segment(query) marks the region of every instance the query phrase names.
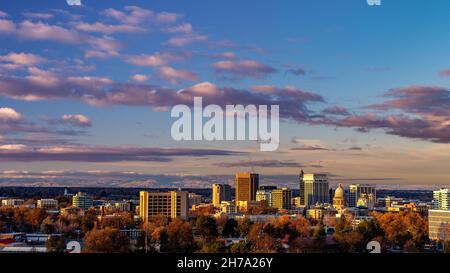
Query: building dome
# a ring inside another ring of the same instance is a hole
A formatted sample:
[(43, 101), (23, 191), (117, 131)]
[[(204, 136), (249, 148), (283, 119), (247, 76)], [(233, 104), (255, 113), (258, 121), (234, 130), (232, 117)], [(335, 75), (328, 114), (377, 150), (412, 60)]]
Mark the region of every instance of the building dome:
[(341, 184), (340, 183), (338, 187), (335, 191), (335, 192), (333, 200), (333, 207), (337, 210), (339, 211), (345, 208), (345, 194), (344, 189), (343, 189)]
[(343, 199), (344, 199), (344, 194), (345, 196), (344, 190), (345, 189), (343, 189), (341, 184), (339, 184), (338, 188), (336, 188), (334, 196), (334, 198)]

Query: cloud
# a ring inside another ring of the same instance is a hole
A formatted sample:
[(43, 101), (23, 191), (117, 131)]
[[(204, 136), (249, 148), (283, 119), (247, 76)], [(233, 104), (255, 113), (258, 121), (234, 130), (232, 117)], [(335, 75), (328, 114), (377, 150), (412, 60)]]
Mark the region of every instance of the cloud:
[(337, 106), (332, 106), (334, 107), (330, 107), (326, 108), (322, 111), (324, 114), (339, 115), (346, 116), (350, 115), (350, 114), (346, 108)]
[(264, 77), (277, 71), (276, 69), (256, 61), (250, 60), (242, 60), (240, 61), (220, 61), (213, 64), (213, 66), (217, 73), (227, 73), (235, 75), (241, 77), (250, 77), (259, 78)]
[(10, 34), (15, 32), (16, 31), (16, 27), (14, 23), (15, 22), (13, 22), (9, 20), (4, 19), (0, 19), (0, 34)]
[(0, 121), (3, 122), (16, 122), (22, 120), (22, 114), (19, 113), (15, 110), (11, 108), (0, 108)]
[(242, 167), (247, 168), (252, 167), (273, 168), (300, 168), (305, 167), (304, 165), (296, 162), (291, 161), (269, 160), (258, 160), (254, 161), (245, 161), (227, 162), (219, 163), (215, 164), (216, 166), (228, 168), (235, 167)]
[[(25, 100), (62, 99), (68, 99), (80, 101), (95, 106), (117, 105), (163, 107), (168, 107), (180, 104), (192, 105), (193, 97), (201, 91), (200, 87), (215, 91), (204, 97), (204, 103), (222, 105), (231, 104), (280, 105), (280, 118), (285, 119), (291, 119), (301, 122), (310, 121), (312, 112), (307, 107), (307, 103), (324, 102), (323, 98), (319, 95), (289, 86), (282, 88), (277, 88), (277, 92), (271, 93), (256, 92), (226, 87), (220, 88), (210, 83), (197, 84), (192, 87), (179, 90), (173, 90), (155, 85), (127, 82), (114, 82), (108, 78), (98, 77), (67, 77), (39, 69), (29, 70), (29, 75), (23, 77), (0, 75), (0, 95), (11, 98)], [(178, 79), (196, 80), (195, 75), (181, 73), (177, 70), (173, 71), (169, 70), (163, 75), (178, 82)]]
[(117, 162), (128, 161), (159, 162), (169, 162), (175, 157), (195, 157), (216, 156), (239, 155), (243, 153), (225, 150), (205, 149), (189, 149), (167, 148), (151, 148), (129, 147), (82, 146), (60, 146), (42, 147), (34, 148), (18, 144), (20, 145), (6, 145), (0, 146), (0, 162), (23, 162), (46, 161), (86, 162)]
[(126, 61), (135, 65), (152, 67), (163, 66), (167, 64), (167, 60), (160, 54), (149, 55), (147, 54), (143, 54), (141, 55), (129, 56), (125, 58)]
[(229, 59), (236, 59), (237, 57), (236, 53), (235, 53), (231, 51), (226, 51), (224, 52), (213, 54), (210, 56), (214, 58)]
[[(26, 121), (24, 115), (18, 112), (12, 108), (4, 107), (0, 109), (0, 134), (11, 134), (16, 135), (14, 134), (25, 132), (42, 132), (49, 133), (50, 130), (42, 127), (30, 122)], [(2, 139), (5, 140), (4, 136)]]
[(146, 30), (143, 28), (138, 26), (132, 25), (114, 25), (106, 24), (99, 22), (94, 23), (90, 24), (91, 23), (80, 22), (82, 23), (77, 23), (75, 26), (76, 29), (87, 32), (95, 32), (107, 34), (120, 33), (118, 32), (133, 33), (145, 32)]
[(118, 10), (111, 8), (109, 8), (103, 11), (103, 15), (113, 18), (122, 23), (124, 23), (132, 25), (136, 25), (148, 20), (154, 16), (154, 12), (150, 10), (145, 9), (135, 6), (125, 6), (123, 10), (123, 11)]
[(89, 118), (86, 116), (78, 114), (73, 115), (71, 114), (66, 114), (61, 117), (60, 122), (66, 124), (74, 126), (84, 127), (88, 127), (92, 126), (92, 124)]
[(4, 18), (9, 16), (8, 15), (7, 13), (0, 10), (0, 18)]
[(441, 70), (439, 73), (440, 76), (442, 77), (446, 77), (450, 76), (450, 69), (445, 69), (447, 70)]
[(264, 92), (273, 93), (278, 91), (278, 88), (274, 86), (268, 85), (260, 85), (256, 86), (251, 86), (249, 89), (256, 92)]
[(298, 69), (289, 69), (285, 72), (298, 76), (302, 76), (306, 75), (306, 71), (305, 70), (301, 68), (296, 68)]
[(26, 20), (20, 23), (16, 24), (14, 22), (7, 20), (0, 20), (0, 34), (9, 35), (13, 35), (19, 38), (27, 40), (33, 40), (52, 41), (76, 45), (85, 44), (89, 46), (89, 48), (86, 53), (86, 57), (94, 57), (117, 56), (120, 48), (122, 48), (122, 44), (113, 38), (108, 36), (98, 37), (81, 33), (75, 30), (65, 28), (61, 26), (53, 25), (41, 22), (33, 22)]
[(38, 19), (45, 20), (52, 19), (54, 16), (55, 15), (50, 13), (32, 12), (24, 12), (23, 15), (24, 17), (32, 19)]
[(170, 27), (163, 29), (164, 32), (171, 33), (178, 33), (189, 34), (193, 32), (193, 29), (191, 24), (187, 23), (184, 23), (179, 25)]
[(171, 83), (177, 85), (179, 84), (179, 80), (184, 80), (193, 82), (198, 81), (198, 75), (194, 73), (187, 71), (182, 70), (178, 70), (168, 66), (164, 66), (159, 69), (159, 76), (165, 79)]
[(300, 147), (295, 147), (290, 150), (297, 151), (330, 151), (330, 149), (325, 147), (324, 146), (320, 140), (305, 139), (299, 138), (292, 138), (291, 142), (299, 146)]
[(190, 35), (179, 36), (168, 39), (167, 44), (172, 46), (176, 46), (179, 47), (189, 45), (198, 42), (206, 41), (208, 40), (208, 36), (199, 34), (188, 34)]
[(0, 56), (0, 62), (8, 62), (22, 66), (33, 66), (41, 63), (47, 60), (37, 55), (29, 53), (18, 53), (12, 52), (6, 55)]
[(135, 74), (131, 77), (134, 81), (139, 82), (144, 82), (148, 80), (149, 78), (148, 76), (141, 74)]
[(342, 118), (338, 118), (328, 117), (318, 121), (318, 123), (343, 127), (352, 127), (361, 132), (367, 132), (373, 129), (384, 129), (386, 133), (403, 137), (442, 143), (450, 143), (450, 110), (448, 106), (450, 103), (450, 91), (442, 87), (426, 86), (412, 86), (404, 88), (397, 88), (389, 90), (384, 96), (387, 100), (382, 103), (369, 106), (365, 109), (377, 112), (367, 112), (356, 114)]
[(155, 23), (161, 24), (165, 24), (174, 23), (182, 16), (179, 14), (167, 12), (163, 12), (157, 13), (151, 10), (146, 9), (136, 6), (124, 6), (123, 10), (119, 10), (111, 8), (109, 8), (103, 11), (102, 14), (108, 17), (114, 18), (116, 20), (121, 23), (124, 23), (130, 25), (137, 25), (147, 21), (151, 21)]

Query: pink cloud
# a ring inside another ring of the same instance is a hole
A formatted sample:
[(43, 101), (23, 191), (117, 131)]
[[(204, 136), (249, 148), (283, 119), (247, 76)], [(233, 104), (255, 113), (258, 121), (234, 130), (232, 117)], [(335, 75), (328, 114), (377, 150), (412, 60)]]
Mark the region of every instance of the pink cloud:
[(87, 127), (93, 126), (90, 120), (87, 116), (79, 114), (71, 115), (73, 114), (66, 114), (61, 117), (61, 121), (64, 123), (69, 124), (74, 126)]
[(141, 54), (143, 55), (130, 56), (126, 57), (125, 60), (130, 63), (141, 66), (146, 66), (153, 67), (162, 66), (167, 64), (167, 60), (162, 56), (159, 54), (149, 55)]
[(213, 64), (213, 66), (217, 72), (224, 73), (222, 72), (229, 73), (242, 77), (263, 77), (276, 72), (276, 69), (259, 62), (251, 60), (242, 60), (240, 61), (220, 61)]
[(5, 108), (0, 108), (0, 121), (5, 122), (18, 121), (22, 119), (22, 114), (19, 113), (15, 110), (11, 108), (3, 107)]
[(75, 25), (75, 28), (82, 31), (91, 32), (95, 32), (107, 34), (111, 34), (119, 32), (136, 33), (143, 32), (147, 31), (144, 28), (132, 25), (110, 25), (99, 22), (94, 23), (92, 24), (83, 22)]
[(131, 77), (134, 81), (139, 82), (144, 82), (148, 80), (149, 78), (148, 76), (141, 74), (136, 74)]
[(0, 62), (8, 62), (13, 63), (19, 65), (25, 65), (32, 66), (41, 63), (45, 61), (45, 59), (37, 55), (29, 53), (18, 53), (12, 52), (8, 54), (3, 56), (0, 56)]
[(163, 78), (169, 81), (170, 83), (175, 84), (179, 84), (179, 80), (196, 81), (198, 81), (198, 76), (194, 73), (187, 71), (182, 70), (178, 70), (168, 66), (164, 66), (159, 69), (159, 75)]
[(191, 24), (187, 23), (183, 23), (183, 24), (171, 27), (165, 28), (164, 31), (168, 33), (183, 33), (188, 34), (193, 32), (193, 29)]
[(167, 42), (167, 44), (174, 46), (182, 46), (189, 45), (193, 43), (204, 41), (208, 40), (208, 37), (205, 35), (196, 34), (192, 34), (190, 35), (182, 36), (170, 38)]

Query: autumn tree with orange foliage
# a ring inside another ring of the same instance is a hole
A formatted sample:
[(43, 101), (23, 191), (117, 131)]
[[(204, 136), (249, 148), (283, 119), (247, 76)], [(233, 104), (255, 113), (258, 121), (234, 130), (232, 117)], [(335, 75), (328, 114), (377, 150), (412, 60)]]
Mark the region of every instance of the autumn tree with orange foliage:
[(400, 212), (398, 213), (387, 213), (383, 214), (379, 213), (373, 213), (373, 215), (380, 225), (384, 232), (384, 238), (388, 247), (399, 247), (403, 248), (408, 241), (408, 248), (411, 249), (413, 244), (417, 249), (423, 245), (428, 233), (428, 226), (425, 218), (416, 212)]
[(85, 244), (87, 250), (92, 252), (111, 253), (125, 253), (130, 252), (130, 243), (128, 237), (125, 235), (121, 234), (119, 230), (114, 228), (107, 227), (104, 229), (94, 229), (90, 231), (86, 234), (84, 238)]

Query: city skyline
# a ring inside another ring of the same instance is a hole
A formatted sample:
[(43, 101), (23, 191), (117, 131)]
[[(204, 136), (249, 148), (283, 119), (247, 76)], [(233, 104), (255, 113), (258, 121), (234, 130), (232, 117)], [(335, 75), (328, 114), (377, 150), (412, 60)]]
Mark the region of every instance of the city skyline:
[[(232, 2), (212, 4), (180, 1), (129, 1), (122, 3), (111, 1), (82, 1), (82, 6), (70, 6), (62, 1), (0, 3), (0, 181), (0, 186), (22, 185), (31, 186), (67, 186), (162, 187), (209, 188), (214, 183), (232, 184), (236, 172), (260, 173), (260, 185), (273, 184), (295, 188), (301, 168), (310, 173), (327, 173), (331, 185), (359, 183), (377, 184), (377, 188), (435, 189), (450, 184), (450, 171), (446, 163), (450, 160), (449, 63), (443, 56), (448, 52), (450, 39), (446, 37), (450, 4), (443, 1), (425, 5), (419, 1), (384, 1), (381, 6), (368, 6), (365, 0), (340, 1)], [(174, 119), (170, 117), (170, 107), (181, 103), (192, 105), (192, 97), (201, 95), (208, 104), (280, 104), (280, 148), (275, 152), (261, 152), (256, 141), (196, 142), (171, 140), (170, 129)]]

